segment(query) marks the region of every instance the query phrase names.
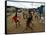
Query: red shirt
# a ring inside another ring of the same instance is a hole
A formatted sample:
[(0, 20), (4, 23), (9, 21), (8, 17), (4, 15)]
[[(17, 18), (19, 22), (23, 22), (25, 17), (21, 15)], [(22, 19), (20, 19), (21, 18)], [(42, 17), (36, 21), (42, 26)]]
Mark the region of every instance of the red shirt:
[(13, 16), (13, 20), (16, 21), (17, 21), (17, 16)]
[[(20, 16), (13, 16), (13, 19), (15, 22), (21, 18)], [(18, 19), (17, 20), (17, 18), (18, 18)]]

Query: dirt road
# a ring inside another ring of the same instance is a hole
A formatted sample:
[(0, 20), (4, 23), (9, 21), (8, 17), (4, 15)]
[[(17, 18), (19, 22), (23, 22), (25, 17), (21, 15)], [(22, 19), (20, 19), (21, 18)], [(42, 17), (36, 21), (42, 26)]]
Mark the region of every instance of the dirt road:
[[(22, 25), (19, 26), (18, 24), (16, 29), (16, 25), (12, 20), (12, 18), (13, 14), (12, 16), (8, 16), (7, 19), (7, 33), (15, 33), (26, 32), (44, 32), (44, 30), (45, 26), (44, 28), (45, 24), (41, 23), (36, 22), (38, 21), (34, 21), (33, 25), (32, 23), (32, 29), (31, 29), (27, 27), (27, 30), (26, 27), (26, 22), (25, 21), (27, 20), (22, 19), (22, 20), (20, 24)], [(30, 24), (30, 26), (31, 26), (31, 25)]]

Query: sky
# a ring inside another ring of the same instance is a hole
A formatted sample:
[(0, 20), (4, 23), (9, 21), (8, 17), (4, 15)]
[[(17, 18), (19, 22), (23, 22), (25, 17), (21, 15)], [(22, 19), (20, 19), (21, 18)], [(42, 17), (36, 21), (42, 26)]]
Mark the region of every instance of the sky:
[(45, 0), (8, 0), (11, 1), (32, 1), (37, 2), (35, 1), (40, 2), (45, 2)]
[[(41, 5), (44, 5), (44, 3), (33, 3), (33, 4), (32, 3), (24, 3), (24, 2), (11, 2), (11, 1), (7, 1), (7, 6), (14, 6), (19, 8), (37, 8), (37, 7), (40, 7)], [(43, 0), (42, 1), (34, 1), (32, 0), (33, 2), (44, 2)], [(18, 1), (18, 0), (16, 0), (16, 1)], [(23, 1), (23, 0), (21, 0), (21, 1)], [(28, 0), (28, 1), (30, 1)], [(14, 0), (15, 1), (15, 0)], [(20, 1), (20, 0), (19, 0)], [(26, 1), (26, 0), (25, 0)]]

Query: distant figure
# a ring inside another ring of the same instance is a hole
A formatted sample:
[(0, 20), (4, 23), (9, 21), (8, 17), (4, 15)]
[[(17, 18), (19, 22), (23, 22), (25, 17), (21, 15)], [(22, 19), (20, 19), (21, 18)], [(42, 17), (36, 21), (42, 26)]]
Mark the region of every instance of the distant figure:
[(18, 15), (15, 15), (14, 17), (13, 15), (13, 19), (16, 25), (16, 29), (17, 28), (18, 23), (20, 27), (20, 24), (19, 19), (16, 18), (20, 18), (16, 16)]
[[(30, 9), (29, 12), (29, 17), (27, 19), (26, 27), (33, 29), (32, 28), (32, 24), (33, 26), (32, 21), (35, 19), (32, 17), (36, 17), (34, 16), (35, 10), (34, 9)], [(31, 27), (30, 25), (31, 23)]]
[(26, 27), (33, 29), (30, 27), (30, 24), (32, 24), (32, 16), (33, 18), (31, 11), (32, 13), (32, 9), (30, 10), (29, 11), (29, 17), (27, 19)]
[[(28, 29), (28, 28), (32, 29), (32, 16), (33, 18), (32, 14), (33, 12), (31, 8), (28, 13), (29, 14), (27, 20), (26, 25), (26, 29), (24, 29), (24, 31)], [(30, 25), (31, 23), (31, 27)]]

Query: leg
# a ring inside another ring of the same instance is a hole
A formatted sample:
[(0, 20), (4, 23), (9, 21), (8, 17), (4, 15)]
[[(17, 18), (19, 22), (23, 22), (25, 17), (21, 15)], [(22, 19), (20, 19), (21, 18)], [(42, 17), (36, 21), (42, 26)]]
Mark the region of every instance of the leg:
[(17, 27), (17, 21), (15, 21), (16, 29)]
[(17, 27), (17, 22), (16, 24), (16, 29)]
[(21, 21), (17, 20), (19, 26), (20, 26), (20, 22)]

